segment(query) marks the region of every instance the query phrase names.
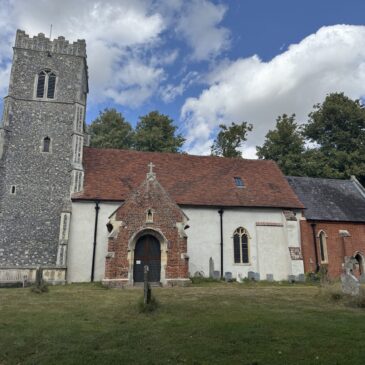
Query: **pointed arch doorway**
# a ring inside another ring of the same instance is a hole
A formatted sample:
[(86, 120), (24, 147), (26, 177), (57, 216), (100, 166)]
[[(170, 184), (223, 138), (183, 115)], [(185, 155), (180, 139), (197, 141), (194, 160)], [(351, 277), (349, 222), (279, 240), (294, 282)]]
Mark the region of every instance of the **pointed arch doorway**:
[(136, 243), (134, 252), (133, 279), (135, 283), (143, 282), (144, 278), (144, 266), (147, 265), (149, 266), (149, 282), (160, 282), (161, 264), (161, 248), (159, 240), (155, 237), (149, 234), (147, 234), (139, 238)]

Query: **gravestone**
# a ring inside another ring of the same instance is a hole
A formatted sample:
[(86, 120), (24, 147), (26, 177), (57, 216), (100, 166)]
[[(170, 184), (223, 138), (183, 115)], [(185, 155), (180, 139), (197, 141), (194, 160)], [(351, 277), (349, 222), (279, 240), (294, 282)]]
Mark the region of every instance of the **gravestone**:
[(260, 274), (259, 273), (255, 273), (254, 278), (255, 281), (260, 281)]
[(346, 294), (352, 295), (354, 296), (359, 295), (360, 288), (360, 284), (359, 281), (353, 274), (354, 265), (356, 264), (356, 260), (351, 257), (346, 257), (345, 260), (344, 267), (344, 271), (342, 275), (341, 274), (342, 291)]
[(298, 282), (302, 282), (302, 283), (306, 281), (305, 275), (303, 274), (299, 274), (298, 277)]
[(273, 282), (274, 280), (273, 274), (267, 274), (266, 276), (266, 280), (270, 282)]
[(232, 281), (232, 273), (230, 272), (225, 272), (225, 281), (227, 282)]
[(214, 277), (214, 262), (212, 258), (213, 257), (210, 257), (209, 262), (209, 277), (212, 278)]
[(215, 280), (219, 280), (221, 276), (220, 273), (220, 271), (213, 271), (213, 277)]
[(294, 275), (288, 275), (288, 279), (289, 283), (294, 283), (296, 280), (296, 276)]
[(249, 280), (253, 280), (254, 282), (255, 278), (255, 272), (251, 271), (249, 271), (248, 274), (248, 278)]
[(194, 277), (201, 278), (199, 277), (204, 277), (204, 272), (202, 271), (197, 271), (194, 273)]

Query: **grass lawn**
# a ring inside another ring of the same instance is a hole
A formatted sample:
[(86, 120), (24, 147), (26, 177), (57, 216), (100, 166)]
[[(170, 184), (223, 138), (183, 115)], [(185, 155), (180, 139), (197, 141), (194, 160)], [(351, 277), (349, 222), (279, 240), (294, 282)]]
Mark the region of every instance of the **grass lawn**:
[(137, 304), (142, 295), (142, 289), (105, 289), (96, 284), (51, 287), (49, 293), (39, 294), (33, 293), (28, 289), (0, 289), (0, 365), (17, 364), (195, 364), (245, 364), (249, 365), (300, 364), (365, 364), (365, 309), (348, 307), (341, 302), (334, 302), (320, 294), (321, 289), (317, 286), (295, 285), (214, 284), (195, 285), (187, 288), (153, 289), (153, 293), (160, 303), (159, 309), (151, 314), (139, 313)]

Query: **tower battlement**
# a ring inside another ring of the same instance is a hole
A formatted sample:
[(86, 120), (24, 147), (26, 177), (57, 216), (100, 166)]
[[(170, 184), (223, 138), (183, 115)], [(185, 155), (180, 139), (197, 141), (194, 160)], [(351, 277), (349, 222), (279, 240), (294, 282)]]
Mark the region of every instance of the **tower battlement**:
[(60, 36), (56, 39), (52, 40), (46, 37), (43, 33), (39, 33), (37, 36), (31, 37), (22, 30), (17, 30), (15, 43), (15, 47), (28, 49), (42, 51), (47, 51), (55, 53), (65, 54), (86, 57), (86, 44), (85, 40), (78, 40), (72, 44), (62, 36)]

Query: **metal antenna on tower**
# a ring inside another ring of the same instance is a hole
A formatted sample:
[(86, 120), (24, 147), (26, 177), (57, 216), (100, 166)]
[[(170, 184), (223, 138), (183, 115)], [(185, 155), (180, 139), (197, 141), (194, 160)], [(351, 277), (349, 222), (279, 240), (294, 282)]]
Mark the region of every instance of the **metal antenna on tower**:
[(50, 26), (50, 34), (49, 38), (51, 39), (52, 33), (52, 23)]

